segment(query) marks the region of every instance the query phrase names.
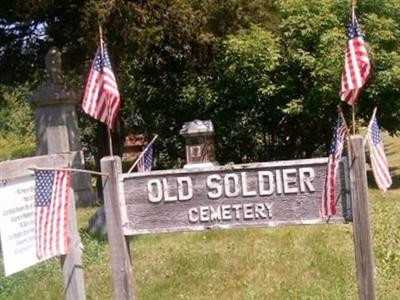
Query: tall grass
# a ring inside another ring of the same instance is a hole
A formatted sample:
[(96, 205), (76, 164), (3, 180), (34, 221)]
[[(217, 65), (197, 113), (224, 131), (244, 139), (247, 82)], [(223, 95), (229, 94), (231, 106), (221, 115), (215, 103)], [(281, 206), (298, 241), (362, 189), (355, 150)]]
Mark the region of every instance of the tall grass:
[[(223, 231), (163, 234), (132, 237), (130, 243), (133, 261), (135, 289), (138, 299), (358, 299), (353, 240), (352, 224), (332, 225), (305, 226), (257, 229), (242, 229)], [(400, 155), (397, 150), (400, 145), (400, 139), (385, 136), (386, 147), (394, 181), (393, 187), (387, 192), (383, 194), (376, 189), (369, 170), (369, 197), (376, 270), (377, 299), (400, 299), (400, 228), (399, 224), (400, 206)], [(62, 273), (57, 258), (6, 278), (0, 274), (0, 299), (63, 299)], [(86, 231), (88, 217), (94, 213), (94, 208), (78, 210), (82, 238), (85, 248), (83, 259), (87, 299), (112, 299), (112, 291), (109, 261), (109, 249), (106, 241), (93, 238)]]

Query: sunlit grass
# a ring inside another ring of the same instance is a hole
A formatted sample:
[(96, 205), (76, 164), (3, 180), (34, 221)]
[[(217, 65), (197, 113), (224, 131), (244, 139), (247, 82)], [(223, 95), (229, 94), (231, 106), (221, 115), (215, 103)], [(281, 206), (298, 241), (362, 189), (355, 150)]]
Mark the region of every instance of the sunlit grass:
[(377, 277), (376, 275), (377, 292), (381, 299), (400, 299), (400, 208), (400, 143), (399, 138), (394, 138), (384, 135), (385, 147), (394, 185), (385, 193), (381, 193), (374, 184), (371, 171), (368, 176), (370, 188), (369, 190), (370, 200), (372, 225), (376, 267)]
[[(216, 299), (275, 299), (304, 297), (338, 299), (345, 293), (352, 296), (356, 291), (352, 274), (354, 270), (354, 258), (350, 227), (346, 225), (341, 226), (333, 225), (297, 228), (253, 229), (200, 233), (180, 234), (180, 237), (173, 235), (160, 239), (151, 236), (136, 238), (134, 252), (136, 271), (135, 279), (138, 283), (138, 295), (143, 299)], [(150, 265), (148, 261), (156, 257)]]

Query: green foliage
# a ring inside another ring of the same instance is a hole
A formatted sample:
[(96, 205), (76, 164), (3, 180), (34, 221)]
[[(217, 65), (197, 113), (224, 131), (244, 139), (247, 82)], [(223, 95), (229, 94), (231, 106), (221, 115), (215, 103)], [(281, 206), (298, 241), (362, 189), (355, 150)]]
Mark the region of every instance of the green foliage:
[[(9, 1), (0, 7), (0, 68), (5, 71), (0, 79), (0, 160), (33, 154), (34, 150), (32, 112), (26, 102), (26, 95), (41, 76), (45, 52), (51, 45), (62, 49), (64, 66), (69, 85), (82, 92), (97, 42), (98, 23), (102, 24), (123, 100), (119, 133), (135, 130), (161, 134), (156, 143), (158, 168), (180, 167), (184, 156), (183, 141), (177, 134), (184, 122), (196, 119), (210, 119), (214, 122), (218, 160), (222, 163), (304, 157), (323, 154), (329, 145), (339, 97), (340, 81), (350, 2), (342, 0), (223, 0), (149, 0), (142, 4), (132, 1)], [(139, 237), (133, 239), (135, 277), (139, 298), (150, 299), (202, 299), (211, 298), (248, 299), (337, 298), (356, 298), (356, 283), (351, 228), (344, 226), (317, 226), (305, 228), (260, 229)], [(358, 13), (374, 67), (374, 73), (360, 100), (357, 113), (361, 122), (367, 122), (375, 105), (379, 106), (379, 121), (390, 133), (397, 134), (400, 128), (400, 26), (400, 0), (365, 0), (358, 2)], [(397, 300), (399, 296), (399, 232), (396, 218), (400, 213), (395, 201), (399, 198), (398, 190), (394, 189), (382, 195), (372, 188), (371, 195), (374, 248), (376, 255), (378, 297)], [(63, 295), (61, 273), (57, 259), (7, 278), (0, 276), (1, 298), (59, 299)], [(107, 242), (94, 239), (81, 229), (81, 234), (86, 250), (83, 258), (89, 299), (112, 298)], [(85, 145), (99, 158), (106, 145), (101, 128), (92, 119), (82, 115), (80, 119)], [(391, 140), (390, 154), (398, 153), (398, 143)], [(398, 170), (394, 170), (396, 189), (399, 184)], [(344, 112), (349, 115), (349, 108), (343, 104)]]
[[(276, 70), (280, 60), (279, 45), (278, 40), (274, 34), (257, 26), (253, 26), (249, 29), (242, 31), (235, 35), (230, 35), (222, 44), (217, 55), (218, 63), (210, 85), (214, 89), (214, 93), (218, 97), (210, 107), (209, 112), (216, 129), (217, 156), (221, 162), (234, 161), (236, 162), (265, 159), (272, 156), (270, 150), (264, 151), (271, 144), (270, 139), (273, 129), (267, 129), (273, 122), (278, 123), (280, 116), (276, 109), (276, 99), (280, 86), (274, 79)], [(275, 111), (272, 115), (271, 110)]]
[(28, 86), (20, 86), (16, 88), (12, 88), (0, 85), (0, 160), (24, 157), (34, 154), (35, 148), (35, 141), (33, 115), (32, 110), (26, 99), (29, 88)]
[(284, 105), (285, 119), (283, 126), (287, 127), (284, 133), (292, 140), (297, 141), (290, 146), (301, 151), (297, 156), (322, 155), (320, 147), (329, 145), (332, 132), (331, 127), (336, 117), (336, 105), (340, 102), (338, 97), (340, 84), (340, 77), (345, 43), (344, 38), (344, 30), (345, 26), (341, 24), (335, 12), (335, 5), (330, 1), (297, 1), (280, 1), (280, 10), (282, 15), (281, 34), (284, 38), (282, 40), (282, 49), (284, 59), (281, 64), (280, 79), (284, 87), (281, 98)]
[[(393, 134), (399, 130), (396, 124), (400, 115), (400, 104), (399, 100), (400, 88), (400, 55), (398, 50), (400, 45), (399, 41), (400, 37), (400, 30), (398, 21), (387, 16), (383, 17), (379, 17), (374, 11), (365, 17), (365, 32), (372, 32), (368, 36), (374, 67), (374, 75), (366, 90), (367, 97), (364, 108), (368, 108), (369, 112), (374, 106), (379, 106), (379, 111), (378, 116), (383, 127)], [(362, 111), (365, 116), (368, 112)], [(400, 3), (397, 7), (400, 8)]]
[[(130, 41), (138, 41), (143, 42), (136, 52), (121, 61), (121, 78), (125, 96), (125, 103), (122, 113), (123, 124), (126, 129), (142, 127), (150, 134), (157, 133), (161, 136), (156, 143), (156, 148), (159, 152), (157, 164), (159, 168), (181, 166), (180, 160), (184, 155), (182, 138), (177, 135), (184, 122), (196, 119), (213, 119), (214, 124), (222, 114), (214, 115), (215, 111), (222, 111), (224, 102), (220, 102), (220, 93), (214, 83), (218, 77), (218, 57), (227, 34), (237, 32), (243, 28), (249, 28), (252, 20), (258, 19), (271, 24), (271, 14), (254, 10), (254, 5), (260, 1), (235, 1), (225, 2), (205, 1), (201, 2), (193, 1), (176, 1), (167, 4), (163, 1), (157, 1), (143, 7), (143, 29), (137, 32), (138, 36)], [(263, 3), (264, 6), (272, 7), (272, 4)], [(228, 131), (221, 128), (221, 135)]]
[[(312, 153), (317, 154), (323, 140), (328, 146), (331, 134), (331, 127), (336, 117), (335, 106), (340, 103), (338, 95), (340, 84), (345, 44), (345, 29), (350, 17), (349, 3), (342, 1), (310, 1), (294, 0), (292, 1), (279, 1), (279, 8), (282, 18), (281, 34), (285, 37), (283, 41), (285, 54), (284, 56), (283, 71), (288, 76), (284, 79), (286, 89), (283, 98), (289, 98), (287, 103), (295, 104), (296, 117), (287, 116), (291, 122), (299, 121), (307, 138), (298, 137), (301, 145), (310, 144)], [(379, 109), (379, 118), (383, 127), (394, 133), (398, 132), (396, 119), (399, 112), (398, 70), (400, 63), (394, 49), (399, 47), (398, 24), (398, 15), (393, 11), (389, 13), (383, 13), (396, 2), (398, 7), (399, 1), (383, 2), (378, 5), (376, 1), (362, 1), (359, 6), (358, 13), (364, 34), (368, 43), (368, 48), (373, 64), (373, 75), (360, 99), (357, 111), (361, 123), (369, 120), (373, 107), (377, 105)], [(343, 103), (342, 107), (348, 115), (350, 111), (348, 106)], [(299, 108), (304, 109), (299, 115)]]

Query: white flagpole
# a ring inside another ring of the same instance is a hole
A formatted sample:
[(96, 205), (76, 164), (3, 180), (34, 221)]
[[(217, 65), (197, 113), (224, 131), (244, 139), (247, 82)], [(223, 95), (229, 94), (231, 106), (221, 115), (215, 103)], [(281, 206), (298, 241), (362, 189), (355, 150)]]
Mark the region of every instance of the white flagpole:
[(364, 138), (363, 143), (364, 148), (366, 144), (366, 143), (371, 132), (372, 123), (374, 119), (376, 116), (377, 111), (377, 107), (375, 107), (373, 111), (373, 114), (369, 123), (366, 136)]
[(154, 142), (158, 137), (158, 134), (156, 134), (151, 141), (146, 147), (140, 154), (134, 163), (128, 171), (127, 173), (128, 175), (132, 172), (134, 168), (138, 163), (140, 159), (141, 159), (148, 149)]

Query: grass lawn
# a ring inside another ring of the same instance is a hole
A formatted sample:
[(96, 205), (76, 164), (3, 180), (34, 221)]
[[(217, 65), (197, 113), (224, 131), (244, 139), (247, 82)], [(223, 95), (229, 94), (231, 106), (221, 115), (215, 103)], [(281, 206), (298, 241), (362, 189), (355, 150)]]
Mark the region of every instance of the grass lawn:
[[(133, 260), (134, 277), (137, 299), (358, 299), (352, 228), (350, 224), (255, 229), (242, 229), (208, 232), (161, 234), (135, 237), (131, 239), (131, 248)], [(387, 192), (383, 194), (377, 190), (369, 171), (369, 197), (376, 270), (377, 299), (400, 299), (400, 153), (400, 139), (385, 136), (385, 145), (394, 181), (393, 187)], [(0, 272), (0, 299), (63, 299), (63, 281), (59, 260), (55, 258), (7, 278)], [(112, 299), (112, 291), (107, 242), (90, 237), (86, 232), (87, 220), (94, 213), (95, 208), (78, 210), (82, 239), (85, 246), (83, 261), (87, 299)]]

